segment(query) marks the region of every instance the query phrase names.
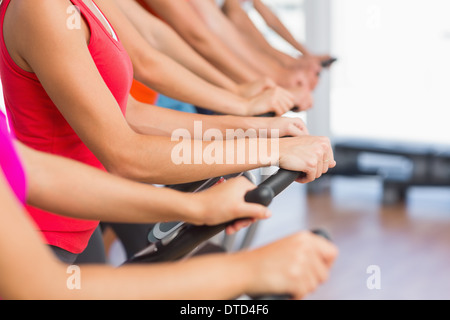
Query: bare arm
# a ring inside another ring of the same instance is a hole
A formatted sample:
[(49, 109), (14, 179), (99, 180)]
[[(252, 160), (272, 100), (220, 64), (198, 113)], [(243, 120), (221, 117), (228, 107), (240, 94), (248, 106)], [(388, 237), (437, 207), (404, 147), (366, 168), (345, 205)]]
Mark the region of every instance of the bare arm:
[[(133, 130), (142, 134), (170, 137), (175, 130), (180, 129), (186, 129), (193, 138), (195, 134), (195, 123), (200, 123), (204, 132), (210, 129), (218, 130), (225, 136), (227, 130), (235, 130), (240, 129), (247, 130), (249, 129), (257, 131), (264, 129), (269, 130), (269, 137), (271, 130), (277, 130), (280, 136), (297, 136), (304, 135), (307, 131), (305, 124), (300, 119), (284, 118), (277, 117), (273, 118), (261, 117), (240, 117), (229, 115), (206, 115), (187, 113), (170, 109), (146, 104), (138, 101), (130, 96), (126, 116), (128, 124), (133, 128)], [(252, 99), (259, 110), (258, 114), (264, 114), (264, 101), (258, 97)], [(276, 109), (278, 114), (282, 115), (290, 109), (290, 104), (288, 103), (286, 108)], [(297, 131), (292, 130), (291, 126), (298, 127)], [(263, 94), (271, 94), (267, 92)]]
[[(134, 0), (115, 0), (121, 9), (145, 39), (155, 48), (169, 56), (195, 74), (212, 84), (246, 98), (255, 97), (265, 90), (272, 89), (277, 85), (267, 77), (250, 82), (238, 83), (217, 69), (195, 50), (185, 41), (168, 25), (148, 12), (143, 8)], [(240, 114), (241, 110), (236, 111), (238, 108), (237, 104), (242, 104), (238, 102), (235, 106), (227, 110), (227, 114)], [(276, 99), (281, 100), (286, 100), (287, 92), (283, 96), (277, 95)], [(255, 101), (247, 101), (247, 104), (253, 105)], [(214, 109), (214, 105), (208, 105), (208, 109)], [(278, 101), (272, 100), (272, 105), (276, 105)], [(248, 108), (239, 108), (242, 109), (253, 109), (250, 105)], [(252, 115), (251, 111), (246, 113)], [(220, 96), (215, 96), (220, 100)]]
[(223, 11), (230, 20), (243, 35), (245, 36), (247, 41), (251, 41), (254, 45), (262, 51), (269, 54), (279, 61), (285, 66), (289, 67), (295, 65), (296, 59), (274, 48), (266, 39), (261, 33), (251, 20), (248, 15), (244, 10), (238, 0), (226, 0), (224, 4)]
[[(280, 241), (275, 244), (249, 253), (245, 252), (227, 255), (212, 255), (190, 259), (183, 262), (133, 266), (118, 268), (103, 266), (84, 266), (79, 270), (81, 289), (70, 289), (68, 285), (72, 272), (54, 257), (49, 248), (43, 245), (42, 239), (35, 230), (26, 213), (11, 192), (0, 169), (0, 252), (0, 294), (3, 299), (45, 299), (49, 300), (86, 299), (209, 299), (231, 299), (244, 293), (292, 293), (295, 298), (300, 298), (312, 291), (327, 278), (328, 272), (337, 254), (336, 248), (323, 240), (307, 234), (299, 234)], [(289, 272), (291, 267), (296, 267), (299, 272)]]
[[(250, 182), (242, 178), (231, 180), (219, 187), (214, 187), (204, 192), (193, 194), (179, 192), (168, 188), (161, 188), (120, 178), (83, 164), (69, 159), (36, 151), (17, 142), (16, 146), (20, 153), (24, 165), (27, 178), (28, 194), (28, 203), (41, 209), (80, 219), (95, 220), (110, 222), (131, 223), (155, 223), (161, 221), (184, 221), (195, 224), (217, 224), (241, 218), (251, 218), (258, 219), (268, 217), (268, 212), (265, 207), (244, 203), (244, 194), (255, 187)], [(222, 206), (217, 209), (216, 202), (219, 198)]]
[(207, 0), (190, 0), (189, 3), (195, 10), (201, 18), (216, 36), (224, 42), (228, 47), (231, 50), (246, 63), (250, 65), (261, 74), (268, 76), (275, 80), (277, 84), (285, 88), (289, 88), (304, 85), (310, 85), (303, 70), (297, 70), (284, 67), (277, 59), (254, 46), (252, 42), (247, 41), (242, 35), (223, 13), (214, 2)]
[(168, 25), (148, 12), (143, 8), (134, 0), (114, 0), (120, 8), (147, 41), (155, 48), (169, 56), (176, 61), (184, 66), (191, 71), (209, 82), (234, 93), (239, 93), (238, 84), (224, 74), (213, 66), (193, 49)]
[[(167, 137), (148, 136), (136, 133), (129, 125), (122, 114), (116, 101), (98, 71), (88, 49), (86, 36), (81, 29), (70, 30), (66, 28), (66, 8), (70, 5), (70, 1), (36, 3), (32, 1), (11, 2), (5, 22), (9, 51), (16, 61), (38, 76), (42, 85), (59, 110), (81, 139), (109, 171), (138, 180), (153, 183), (168, 184), (200, 180), (204, 178), (221, 175), (231, 171), (244, 171), (257, 165), (204, 167), (200, 165), (190, 166), (190, 170), (175, 164), (171, 159), (171, 152), (178, 143)], [(38, 9), (42, 13), (36, 17), (35, 12)], [(207, 147), (205, 143), (201, 148)]]
[(183, 38), (187, 42), (204, 57), (211, 63), (238, 83), (255, 81), (263, 76), (246, 64), (239, 58), (225, 45), (208, 28), (199, 18), (191, 6), (184, 0), (146, 0), (146, 3)]
[(190, 0), (189, 2), (194, 9), (211, 31), (225, 43), (234, 53), (260, 73), (277, 79), (281, 66), (274, 60), (268, 57), (266, 54), (254, 49), (253, 47), (248, 44), (234, 26), (229, 21), (223, 13), (219, 9), (215, 3), (208, 0)]
[(294, 98), (290, 93), (278, 88), (269, 89), (265, 92), (254, 97), (243, 97), (237, 94), (216, 86), (192, 73), (166, 56), (154, 49), (139, 33), (131, 23), (111, 1), (96, 1), (102, 6), (103, 10), (116, 27), (124, 45), (130, 54), (134, 64), (135, 76), (139, 81), (173, 98), (224, 114), (231, 114), (240, 116), (261, 114), (274, 111), (278, 114), (283, 114), (294, 106)]
[(198, 106), (219, 112), (242, 115), (246, 113), (247, 100), (239, 96), (206, 81), (184, 67), (165, 54), (154, 48), (150, 45), (129, 20), (116, 5), (115, 1), (98, 0), (96, 2), (114, 26), (123, 44), (130, 56), (133, 63), (135, 78), (142, 83), (163, 94), (172, 98)]
[[(65, 118), (81, 139), (105, 167), (109, 171), (134, 180), (160, 184), (169, 184), (196, 181), (211, 177), (246, 171), (279, 162), (282, 167), (296, 171), (307, 172), (307, 177), (303, 181), (308, 182), (317, 178), (335, 164), (329, 140), (325, 138), (305, 136), (280, 140), (280, 153), (270, 155), (269, 161), (263, 157), (245, 152), (243, 162), (226, 162), (222, 165), (209, 165), (202, 161), (195, 165), (195, 157), (201, 157), (213, 142), (201, 141), (194, 142), (187, 138), (182, 141), (195, 151), (188, 155), (188, 163), (178, 163), (173, 160), (173, 152), (180, 146), (180, 141), (173, 141), (168, 137), (139, 134), (131, 128), (122, 114), (116, 101), (101, 77), (87, 47), (87, 38), (82, 30), (67, 30), (66, 25), (66, 9), (70, 2), (43, 2), (23, 1), (10, 3), (8, 23), (5, 18), (8, 48), (14, 59), (34, 72), (39, 78), (47, 93)], [(271, 139), (244, 139), (247, 151), (252, 142), (270, 145)], [(227, 146), (225, 141), (220, 144), (225, 158)], [(232, 146), (236, 155), (238, 143)], [(41, 15), (34, 15), (38, 9)]]

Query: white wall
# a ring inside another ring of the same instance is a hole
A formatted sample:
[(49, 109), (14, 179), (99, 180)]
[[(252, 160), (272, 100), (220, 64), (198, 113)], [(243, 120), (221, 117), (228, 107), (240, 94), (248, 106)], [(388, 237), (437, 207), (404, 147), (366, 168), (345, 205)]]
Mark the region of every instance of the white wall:
[(331, 75), (331, 130), (334, 135), (346, 137), (361, 137), (450, 144), (450, 127), (447, 122), (450, 117), (450, 21), (449, 17), (450, 1), (446, 0), (376, 0), (331, 0), (332, 8), (332, 50), (340, 58)]

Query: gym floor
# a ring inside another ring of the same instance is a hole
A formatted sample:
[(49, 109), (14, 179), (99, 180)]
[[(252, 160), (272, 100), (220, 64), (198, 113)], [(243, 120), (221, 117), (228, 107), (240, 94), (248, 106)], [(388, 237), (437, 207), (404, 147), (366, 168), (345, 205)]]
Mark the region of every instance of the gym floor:
[[(273, 201), (271, 207), (273, 214), (271, 220), (262, 222), (259, 227), (252, 246), (257, 246), (298, 230), (322, 227), (328, 231), (339, 248), (340, 253), (329, 280), (307, 299), (370, 300), (382, 299), (407, 300), (435, 300), (450, 299), (450, 200), (450, 188), (436, 188), (430, 187), (410, 188), (405, 202), (387, 206), (382, 204), (382, 183), (375, 178), (363, 178), (333, 177), (321, 179), (321, 191), (307, 192), (305, 185), (293, 185)], [(376, 272), (378, 277), (376, 283), (373, 277)], [(377, 269), (371, 269), (374, 265)]]

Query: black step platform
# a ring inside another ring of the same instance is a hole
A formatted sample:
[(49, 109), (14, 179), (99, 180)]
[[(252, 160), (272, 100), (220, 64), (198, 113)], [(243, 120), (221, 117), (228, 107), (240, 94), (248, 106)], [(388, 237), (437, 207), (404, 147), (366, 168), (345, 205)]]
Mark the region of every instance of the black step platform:
[(382, 178), (384, 190), (384, 203), (390, 203), (404, 200), (408, 188), (414, 186), (450, 186), (450, 145), (437, 145), (394, 141), (361, 139), (334, 140), (333, 145), (336, 160), (338, 165), (329, 171), (329, 175), (358, 176), (365, 176), (370, 175)]

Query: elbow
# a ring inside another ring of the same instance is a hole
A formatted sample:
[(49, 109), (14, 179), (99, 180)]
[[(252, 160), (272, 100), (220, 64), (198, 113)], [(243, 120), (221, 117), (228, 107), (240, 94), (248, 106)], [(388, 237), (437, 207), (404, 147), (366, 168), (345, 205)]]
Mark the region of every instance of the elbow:
[(123, 164), (120, 166), (116, 166), (109, 169), (108, 172), (116, 176), (132, 181), (141, 183), (156, 184), (166, 184), (167, 182), (162, 175), (158, 174), (158, 170), (150, 170), (147, 168), (136, 166), (129, 164)]
[(161, 178), (157, 175), (159, 170), (150, 170), (152, 161), (152, 158), (145, 161), (139, 160), (143, 157), (136, 152), (136, 147), (130, 147), (126, 148), (122, 148), (121, 153), (113, 156), (106, 162), (104, 166), (107, 172), (113, 175), (129, 180), (138, 182), (153, 183), (158, 184)]
[(133, 66), (134, 78), (139, 81), (147, 85), (153, 85), (157, 80), (157, 72), (154, 71), (158, 68), (158, 63), (152, 58), (150, 54), (140, 53), (142, 54), (136, 54), (133, 58), (132, 62)]
[(181, 34), (185, 41), (198, 51), (202, 52), (203, 50), (209, 46), (210, 42), (208, 38), (204, 35), (200, 33), (192, 32), (188, 32), (184, 34)]
[(134, 164), (130, 157), (123, 156), (121, 157), (116, 157), (115, 160), (110, 159), (104, 166), (107, 172), (113, 175), (124, 178), (130, 180), (137, 181), (141, 181), (146, 180), (142, 171), (143, 170), (139, 170), (138, 166)]

